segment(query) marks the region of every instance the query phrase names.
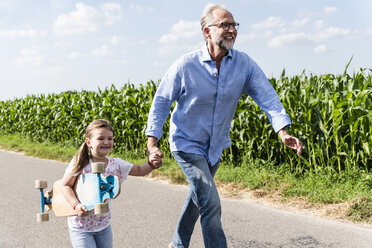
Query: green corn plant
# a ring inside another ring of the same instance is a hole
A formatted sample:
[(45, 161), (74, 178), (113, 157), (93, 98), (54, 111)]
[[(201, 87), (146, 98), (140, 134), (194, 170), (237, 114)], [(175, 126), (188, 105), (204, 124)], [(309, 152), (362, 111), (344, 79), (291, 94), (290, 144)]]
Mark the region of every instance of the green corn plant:
[[(239, 167), (243, 161), (266, 160), (275, 163), (288, 163), (291, 170), (299, 173), (322, 170), (338, 172), (353, 168), (372, 169), (372, 114), (372, 83), (371, 70), (362, 69), (351, 76), (345, 73), (339, 75), (327, 74), (318, 76), (302, 74), (290, 78), (286, 76), (284, 69), (279, 79), (271, 78), (270, 81), (292, 120), (290, 133), (300, 138), (304, 144), (303, 156), (299, 157), (281, 143), (262, 110), (245, 94), (238, 103), (230, 132), (232, 146), (223, 152), (222, 160)], [(36, 141), (72, 145), (78, 147), (83, 141), (86, 126), (94, 119), (105, 118), (111, 122), (115, 131), (115, 151), (120, 152), (131, 151), (146, 155), (146, 138), (144, 134), (149, 110), (158, 85), (157, 82), (150, 81), (143, 85), (135, 86), (129, 83), (124, 83), (120, 89), (113, 85), (96, 91), (68, 91), (57, 94), (39, 95), (29, 95), (23, 98), (5, 101), (0, 101), (0, 134), (20, 133)], [(169, 116), (163, 127), (164, 135), (158, 144), (167, 156), (171, 156), (168, 143)]]

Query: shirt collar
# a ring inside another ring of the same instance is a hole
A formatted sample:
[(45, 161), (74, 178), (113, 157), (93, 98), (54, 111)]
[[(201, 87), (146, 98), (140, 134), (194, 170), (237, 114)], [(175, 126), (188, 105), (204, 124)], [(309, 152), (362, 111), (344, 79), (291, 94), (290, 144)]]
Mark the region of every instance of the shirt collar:
[[(207, 47), (207, 44), (203, 46), (202, 51), (201, 57), (201, 61), (206, 62), (206, 61), (210, 61), (212, 60)], [(232, 58), (233, 56), (233, 49), (230, 49), (228, 52), (227, 57)]]

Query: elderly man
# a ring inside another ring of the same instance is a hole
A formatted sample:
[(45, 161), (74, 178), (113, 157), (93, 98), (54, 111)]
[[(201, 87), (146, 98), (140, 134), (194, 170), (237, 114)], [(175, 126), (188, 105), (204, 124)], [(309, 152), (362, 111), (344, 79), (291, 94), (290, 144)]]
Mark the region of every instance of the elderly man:
[(151, 162), (156, 166), (160, 166), (163, 154), (157, 146), (157, 141), (161, 138), (163, 125), (169, 113), (173, 102), (177, 102), (171, 115), (169, 140), (171, 152), (189, 181), (190, 191), (183, 208), (172, 242), (168, 247), (188, 247), (195, 224), (200, 215), (205, 248), (211, 248), (228, 247), (221, 222), (221, 208), (219, 196), (213, 178), (218, 168), (222, 151), (231, 145), (229, 134), (230, 125), (238, 102), (244, 93), (248, 93), (267, 115), (274, 129), (278, 134), (285, 145), (296, 150), (299, 155), (303, 149), (300, 140), (288, 134), (285, 128), (292, 124), (275, 91), (260, 68), (247, 54), (233, 49), (239, 25), (225, 6), (218, 4), (208, 4), (201, 17), (201, 25), (206, 44), (202, 49), (189, 53), (179, 58), (168, 70), (162, 80), (154, 98), (149, 114), (146, 133), (148, 140), (147, 146), (149, 154), (155, 154), (158, 159)]

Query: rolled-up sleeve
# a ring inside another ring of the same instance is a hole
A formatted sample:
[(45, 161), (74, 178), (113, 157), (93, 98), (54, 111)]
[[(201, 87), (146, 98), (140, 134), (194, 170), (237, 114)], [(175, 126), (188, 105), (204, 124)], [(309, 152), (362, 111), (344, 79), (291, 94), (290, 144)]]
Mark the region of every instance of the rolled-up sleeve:
[(181, 77), (180, 62), (178, 59), (169, 69), (163, 77), (155, 95), (149, 112), (147, 123), (146, 136), (151, 136), (155, 137), (159, 140), (163, 134), (163, 126), (166, 119), (169, 114), (171, 107), (172, 103), (176, 100), (179, 94), (181, 86)]
[(291, 124), (290, 118), (279, 99), (279, 98), (275, 90), (270, 83), (265, 75), (256, 63), (252, 59), (250, 62), (250, 67), (251, 73), (249, 73), (247, 94), (251, 97), (266, 114), (275, 131), (278, 132), (285, 127)]

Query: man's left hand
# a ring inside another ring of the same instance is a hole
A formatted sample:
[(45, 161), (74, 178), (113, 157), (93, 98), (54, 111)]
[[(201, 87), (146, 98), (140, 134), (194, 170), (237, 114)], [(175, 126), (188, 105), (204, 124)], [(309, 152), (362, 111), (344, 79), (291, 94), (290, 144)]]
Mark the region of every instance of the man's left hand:
[(297, 154), (300, 155), (302, 151), (303, 147), (303, 145), (301, 141), (297, 138), (290, 135), (289, 135), (285, 129), (283, 129), (279, 131), (279, 135), (283, 143), (288, 147), (297, 151)]

